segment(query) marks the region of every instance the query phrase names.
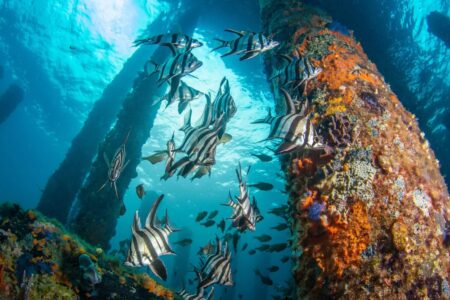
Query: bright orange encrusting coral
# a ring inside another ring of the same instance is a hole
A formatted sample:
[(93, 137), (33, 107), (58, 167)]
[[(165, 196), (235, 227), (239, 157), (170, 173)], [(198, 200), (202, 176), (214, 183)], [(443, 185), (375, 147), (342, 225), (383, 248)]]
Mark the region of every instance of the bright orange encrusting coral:
[[(325, 145), (323, 152), (303, 149), (285, 156), (281, 159), (286, 175), (291, 207), (291, 227), (294, 234), (293, 253), (299, 253), (293, 272), (297, 287), (297, 298), (322, 299), (361, 299), (365, 298), (384, 299), (450, 299), (450, 291), (448, 279), (450, 275), (449, 242), (450, 198), (437, 161), (413, 115), (406, 111), (375, 66), (368, 59), (361, 46), (350, 33), (346, 35), (332, 30), (326, 24), (332, 20), (321, 10), (296, 0), (277, 1), (273, 0), (261, 0), (264, 30), (285, 41), (276, 52), (307, 57), (314, 66), (323, 69), (318, 76), (308, 81), (307, 89), (290, 91), (311, 103), (311, 122), (317, 131), (318, 140)], [(279, 68), (277, 57), (268, 54), (265, 61), (267, 73)], [(280, 101), (278, 92), (280, 82), (271, 81), (276, 101)], [(278, 18), (281, 14), (287, 18)]]

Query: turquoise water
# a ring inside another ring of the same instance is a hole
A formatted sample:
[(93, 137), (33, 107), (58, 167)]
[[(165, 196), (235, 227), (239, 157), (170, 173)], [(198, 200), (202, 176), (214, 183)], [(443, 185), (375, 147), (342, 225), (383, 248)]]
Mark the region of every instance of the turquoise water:
[[(5, 90), (11, 82), (17, 82), (25, 92), (25, 99), (0, 127), (0, 201), (16, 202), (27, 208), (35, 208), (48, 179), (63, 160), (72, 140), (83, 125), (96, 100), (136, 50), (131, 44), (148, 29), (155, 34), (162, 33), (160, 27), (152, 24), (160, 18), (164, 24), (170, 24), (175, 12), (184, 8), (175, 1), (149, 0), (125, 0), (91, 1), (87, 0), (57, 1), (30, 0), (14, 1), (0, 0), (0, 64), (5, 72), (0, 81), (0, 91)], [(227, 28), (260, 30), (257, 1), (209, 1), (196, 26), (193, 36), (206, 44), (194, 52), (204, 65), (194, 73), (197, 78), (185, 78), (188, 84), (203, 92), (216, 92), (224, 75), (228, 78), (238, 111), (226, 129), (234, 137), (229, 143), (219, 146), (211, 177), (206, 176), (198, 180), (181, 179), (159, 180), (164, 171), (164, 164), (152, 165), (144, 160), (137, 168), (137, 177), (132, 180), (123, 198), (127, 211), (118, 221), (115, 235), (111, 241), (112, 250), (117, 249), (120, 241), (130, 238), (130, 230), (135, 210), (148, 209), (158, 194), (166, 195), (159, 212), (160, 217), (167, 208), (173, 225), (183, 230), (170, 236), (171, 243), (189, 237), (194, 241), (189, 247), (173, 246), (178, 255), (163, 257), (169, 272), (168, 286), (179, 290), (193, 276), (189, 264), (198, 264), (197, 250), (220, 234), (216, 225), (206, 228), (194, 221), (199, 211), (219, 210), (218, 221), (231, 215), (231, 209), (220, 205), (226, 202), (229, 190), (234, 194), (238, 193), (235, 169), (239, 161), (245, 167), (253, 165), (248, 181), (254, 183), (261, 181), (270, 182), (276, 187), (271, 191), (249, 190), (256, 198), (265, 219), (257, 225), (257, 231), (241, 234), (237, 253), (233, 253), (232, 264), (235, 286), (228, 288), (216, 288), (216, 299), (238, 299), (240, 293), (246, 299), (268, 299), (289, 284), (292, 264), (279, 262), (282, 257), (291, 254), (289, 249), (279, 253), (258, 252), (249, 256), (248, 251), (260, 245), (255, 236), (271, 234), (273, 243), (288, 242), (290, 232), (269, 229), (284, 220), (267, 212), (288, 202), (278, 160), (263, 163), (249, 153), (270, 153), (260, 141), (267, 136), (267, 126), (251, 125), (249, 121), (265, 117), (267, 107), (273, 107), (273, 99), (263, 72), (262, 57), (240, 63), (235, 57), (222, 59), (219, 52), (210, 52), (215, 45), (212, 39), (219, 36), (230, 36), (222, 31)], [(419, 117), (420, 124), (440, 160), (444, 174), (450, 174), (450, 157), (447, 146), (450, 142), (450, 75), (449, 50), (442, 41), (428, 31), (425, 19), (434, 10), (450, 15), (450, 5), (445, 1), (383, 1), (366, 3), (362, 1), (345, 1), (338, 6), (317, 0), (343, 24), (354, 30), (370, 57), (377, 65), (407, 108)], [(184, 136), (179, 130), (183, 122), (183, 116), (178, 114), (176, 104), (166, 108), (162, 105), (157, 114), (148, 141), (143, 145), (142, 154), (147, 155), (164, 147), (174, 131), (177, 145)], [(193, 120), (200, 118), (205, 98), (192, 102)], [(273, 286), (263, 285), (253, 270), (258, 269), (273, 280)], [(134, 187), (143, 183), (148, 194), (138, 201)], [(127, 89), (131, 88), (134, 77), (130, 76), (123, 84)], [(280, 270), (271, 274), (266, 269), (273, 265), (279, 266)], [(249, 247), (244, 251), (240, 250), (246, 242)], [(147, 56), (155, 49), (150, 47)], [(349, 14), (350, 9), (359, 13)]]

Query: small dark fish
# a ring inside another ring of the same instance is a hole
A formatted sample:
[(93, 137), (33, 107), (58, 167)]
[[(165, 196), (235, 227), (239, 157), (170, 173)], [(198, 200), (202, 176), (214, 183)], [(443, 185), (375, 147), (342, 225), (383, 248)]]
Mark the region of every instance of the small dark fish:
[(144, 186), (142, 183), (136, 186), (136, 193), (139, 199), (142, 199), (146, 193), (144, 187)]
[(278, 231), (282, 231), (287, 229), (288, 227), (289, 226), (285, 223), (282, 223), (278, 224), (278, 225), (271, 228), (272, 229), (274, 229)]
[(280, 217), (285, 217), (288, 211), (288, 206), (286, 205), (281, 205), (281, 206), (274, 208), (273, 208), (270, 210), (269, 211), (270, 214), (273, 214)]
[(183, 239), (174, 243), (175, 244), (179, 245), (183, 247), (190, 245), (192, 243), (192, 239), (186, 238), (187, 239)]
[(262, 275), (260, 271), (256, 269), (255, 272), (256, 275), (260, 277), (261, 281), (264, 285), (269, 285), (269, 286), (273, 285), (273, 281), (270, 278), (270, 277)]
[(250, 255), (254, 255), (256, 252), (257, 251), (253, 249), (249, 251), (248, 254)]
[(207, 211), (203, 211), (201, 212), (200, 212), (197, 216), (195, 221), (198, 222), (202, 221), (207, 215), (208, 213)]
[(206, 227), (210, 227), (214, 225), (215, 223), (215, 221), (213, 220), (209, 220), (205, 222), (200, 224), (201, 225)]
[(243, 299), (243, 295), (242, 294), (238, 294), (238, 296), (239, 300), (242, 300)]
[(287, 256), (283, 256), (281, 259), (281, 262), (284, 263), (288, 262), (290, 258), (290, 257), (286, 255)]
[(188, 283), (189, 285), (193, 285), (193, 283), (194, 283), (192, 279), (188, 279)]
[(126, 212), (126, 208), (123, 202), (122, 203), (120, 211), (120, 216), (123, 216)]
[(251, 155), (256, 157), (262, 161), (263, 162), (268, 162), (272, 161), (273, 157), (265, 154), (257, 154), (251, 153)]
[(274, 186), (272, 184), (263, 182), (259, 182), (255, 184), (249, 184), (248, 187), (254, 187), (260, 190), (264, 191), (268, 191), (272, 190)]
[(217, 226), (217, 227), (221, 229), (222, 233), (224, 232), (225, 228), (225, 221), (223, 218)]
[(255, 248), (256, 250), (263, 251), (267, 251), (269, 250), (271, 246), (268, 244), (264, 244), (259, 247)]
[(279, 244), (274, 244), (270, 246), (269, 251), (272, 252), (280, 252), (286, 249), (288, 245), (286, 244), (288, 243), (277, 243)]
[(234, 251), (237, 252), (237, 248), (240, 237), (239, 233), (237, 232), (236, 231), (233, 235), (232, 239)]
[(212, 219), (218, 215), (218, 210), (215, 210), (213, 211), (209, 214), (208, 219)]
[(261, 242), (267, 242), (271, 240), (272, 239), (271, 236), (264, 234), (260, 236), (255, 236), (255, 240), (256, 239)]
[(247, 249), (248, 245), (248, 243), (245, 243), (241, 249), (241, 251), (245, 251)]
[(278, 268), (280, 267), (273, 265), (270, 267), (266, 269), (270, 272), (276, 272), (280, 269)]

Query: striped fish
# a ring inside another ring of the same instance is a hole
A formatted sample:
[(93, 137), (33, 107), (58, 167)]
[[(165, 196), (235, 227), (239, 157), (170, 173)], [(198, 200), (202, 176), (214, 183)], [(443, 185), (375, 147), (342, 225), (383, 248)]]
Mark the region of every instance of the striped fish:
[[(242, 168), (239, 162), (239, 166), (236, 172), (239, 183), (239, 189), (240, 193), (239, 196), (235, 197), (237, 201), (234, 201), (230, 192), (228, 202), (223, 205), (230, 206), (233, 210), (233, 215), (229, 218), (233, 220), (233, 226), (237, 228), (240, 232), (248, 230), (254, 231), (256, 227), (256, 223), (262, 220), (262, 217), (259, 210), (257, 206), (256, 200), (253, 196), (253, 203), (251, 202), (246, 183), (243, 179), (242, 174)], [(249, 167), (247, 174), (247, 176), (249, 172)]]
[(160, 178), (166, 180), (172, 176), (175, 173), (171, 171), (172, 165), (174, 161), (175, 157), (175, 151), (174, 132), (172, 136), (172, 137), (167, 143), (167, 150), (166, 150), (168, 158), (167, 159), (165, 169), (165, 174)]
[(288, 63), (286, 66), (280, 70), (276, 71), (274, 75), (269, 79), (272, 80), (278, 78), (278, 82), (281, 86), (285, 87), (290, 86), (294, 89), (298, 88), (305, 82), (304, 90), (308, 82), (308, 81), (318, 76), (322, 72), (322, 68), (313, 66), (308, 58), (292, 57), (287, 55), (281, 54), (277, 55)]
[(238, 35), (237, 39), (227, 41), (220, 39), (214, 39), (219, 42), (221, 42), (219, 46), (213, 49), (213, 51), (217, 50), (221, 48), (227, 47), (231, 50), (221, 56), (223, 57), (236, 54), (243, 54), (240, 58), (241, 62), (243, 60), (250, 59), (264, 52), (272, 49), (278, 46), (279, 42), (273, 40), (271, 36), (267, 37), (262, 33), (249, 32), (243, 31), (238, 31), (230, 29), (224, 30)]
[(223, 116), (216, 120), (212, 127), (200, 125), (200, 127), (188, 128), (189, 124), (186, 125), (185, 138), (179, 149), (188, 155), (178, 161), (172, 166), (172, 170), (180, 168), (178, 175), (185, 177), (190, 173), (196, 170), (200, 166), (210, 166), (215, 164), (215, 158), (216, 148), (220, 141), (218, 133), (223, 125)]
[[(184, 300), (213, 300), (214, 298), (214, 287), (212, 287), (210, 291), (206, 297), (204, 296), (205, 290), (206, 289), (202, 286), (198, 286), (197, 289), (196, 294), (193, 295), (188, 293), (184, 289), (178, 293)], [(198, 282), (200, 282), (203, 280), (201, 275), (199, 271), (195, 270)]]
[(279, 154), (287, 153), (301, 147), (305, 147), (313, 149), (316, 148), (321, 148), (324, 146), (318, 142), (314, 129), (309, 116), (306, 112), (306, 103), (303, 107), (300, 112), (297, 112), (296, 106), (289, 93), (285, 89), (280, 88), (284, 98), (286, 111), (284, 115), (276, 116), (275, 117), (271, 115), (270, 108), (267, 116), (263, 119), (257, 120), (253, 122), (254, 124), (263, 123), (270, 124), (271, 128), (268, 139), (266, 140), (275, 139), (283, 139), (284, 141), (275, 152)]
[(125, 263), (126, 266), (135, 267), (149, 266), (154, 274), (163, 280), (167, 280), (167, 271), (165, 265), (159, 258), (160, 256), (170, 254), (175, 254), (169, 244), (168, 238), (171, 233), (178, 230), (172, 228), (169, 223), (167, 212), (165, 218), (165, 227), (161, 228), (155, 224), (156, 215), (156, 211), (164, 196), (165, 195), (161, 195), (154, 202), (145, 222), (145, 225), (142, 229), (138, 213), (136, 210), (132, 227), (132, 237), (127, 257)]
[(180, 81), (180, 84), (173, 96), (172, 98), (169, 98), (169, 95), (165, 95), (162, 99), (163, 100), (167, 100), (167, 104), (166, 107), (177, 101), (179, 101), (178, 108), (178, 113), (181, 114), (185, 109), (190, 102), (201, 97), (203, 93), (187, 85), (184, 81)]
[(219, 139), (225, 134), (226, 125), (230, 119), (234, 116), (237, 111), (236, 105), (234, 100), (230, 92), (230, 88), (228, 80), (224, 77), (221, 82), (217, 93), (215, 99), (210, 108), (204, 111), (202, 118), (204, 124), (210, 124), (214, 122), (219, 117), (223, 114), (224, 116), (224, 125), (219, 133)]
[(198, 287), (206, 288), (213, 284), (219, 284), (229, 286), (233, 285), (232, 277), (231, 272), (231, 253), (228, 248), (227, 241), (224, 245), (225, 251), (222, 250), (222, 244), (220, 240), (216, 238), (217, 243), (216, 252), (212, 255), (208, 256), (206, 260), (201, 259), (201, 267), (199, 271), (201, 275), (202, 280), (198, 283)]
[(114, 187), (115, 194), (117, 199), (119, 200), (119, 198), (116, 183), (120, 176), (122, 172), (130, 161), (125, 162), (126, 156), (126, 151), (125, 146), (127, 142), (130, 132), (129, 130), (123, 142), (114, 155), (111, 161), (108, 158), (105, 152), (103, 154), (104, 160), (108, 167), (108, 178), (105, 182), (99, 189), (97, 192), (101, 191), (105, 187), (108, 182), (110, 182), (112, 187)]
[[(151, 60), (147, 62), (144, 68), (146, 73), (150, 75), (159, 73), (157, 84), (161, 85), (165, 82), (169, 83), (170, 88), (168, 95), (167, 94), (168, 99), (172, 99), (175, 95), (180, 85), (181, 78), (184, 76), (189, 75), (200, 67), (204, 64), (196, 58), (189, 50), (188, 52), (178, 53), (171, 57), (165, 62), (162, 64), (158, 64)], [(151, 64), (154, 66), (154, 70), (150, 73), (148, 69), (149, 64)]]
[(162, 34), (142, 39), (138, 39), (134, 41), (134, 46), (147, 45), (154, 45), (167, 46), (174, 53), (177, 51), (175, 50), (183, 48), (187, 50), (200, 47), (204, 44), (196, 39), (194, 39), (187, 35), (176, 33), (171, 34)]

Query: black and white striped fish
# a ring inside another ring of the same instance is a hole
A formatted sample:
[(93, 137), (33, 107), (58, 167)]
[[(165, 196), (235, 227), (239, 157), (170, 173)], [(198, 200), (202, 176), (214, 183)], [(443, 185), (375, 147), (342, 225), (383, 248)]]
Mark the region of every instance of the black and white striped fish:
[(226, 125), (229, 121), (237, 112), (237, 108), (234, 100), (231, 94), (230, 88), (228, 80), (224, 77), (221, 82), (217, 93), (214, 101), (209, 109), (205, 110), (202, 117), (203, 123), (208, 124), (214, 123), (216, 119), (222, 115), (224, 119), (224, 125), (219, 133), (219, 139), (225, 134)]
[(318, 76), (322, 72), (322, 68), (313, 66), (308, 58), (292, 57), (287, 55), (281, 54), (277, 55), (288, 63), (286, 66), (280, 70), (275, 71), (275, 74), (269, 79), (272, 80), (278, 78), (278, 82), (281, 86), (285, 87), (290, 86), (294, 89), (298, 88), (303, 84), (305, 84), (305, 89), (308, 81)]
[(169, 244), (168, 238), (171, 233), (178, 230), (172, 228), (169, 222), (167, 212), (165, 218), (165, 225), (163, 229), (155, 224), (156, 216), (156, 211), (164, 196), (165, 195), (161, 195), (154, 202), (145, 222), (145, 225), (142, 229), (139, 217), (138, 211), (136, 211), (132, 228), (132, 237), (127, 257), (125, 263), (126, 266), (135, 267), (149, 266), (153, 273), (163, 280), (167, 280), (167, 271), (164, 264), (159, 257), (163, 255), (171, 254), (175, 254)]
[[(152, 60), (148, 61), (145, 67), (145, 72), (150, 75), (154, 74), (159, 73), (158, 82), (159, 86), (165, 82), (169, 82), (170, 88), (168, 95), (167, 94), (168, 99), (172, 99), (175, 95), (180, 85), (181, 78), (184, 76), (189, 75), (200, 67), (204, 64), (200, 61), (190, 52), (179, 53), (169, 58), (167, 61), (160, 65), (153, 61)], [(151, 72), (148, 71), (148, 65), (151, 64), (154, 66), (154, 70)]]
[[(213, 300), (214, 298), (214, 288), (213, 286), (205, 298), (205, 288), (202, 286), (198, 286), (197, 289), (196, 294), (192, 295), (193, 294), (186, 293), (188, 292), (184, 289), (178, 293), (182, 298), (184, 300)], [(201, 275), (199, 271), (195, 270), (198, 282), (200, 282), (203, 280)]]
[(223, 125), (223, 116), (216, 120), (212, 126), (203, 126), (203, 124), (198, 127), (189, 128), (190, 121), (182, 128), (186, 129), (185, 134), (185, 139), (179, 149), (187, 154), (187, 155), (172, 165), (172, 170), (180, 168), (178, 175), (185, 177), (200, 166), (210, 166), (215, 164), (215, 158), (216, 148), (220, 141), (218, 133)]
[(238, 35), (239, 37), (235, 39), (230, 41), (226, 41), (221, 39), (214, 39), (221, 43), (218, 47), (214, 48), (213, 51), (227, 46), (231, 50), (221, 56), (224, 57), (229, 55), (240, 54), (244, 54), (240, 57), (240, 61), (252, 58), (264, 52), (272, 49), (278, 46), (279, 44), (278, 42), (273, 40), (271, 36), (266, 36), (262, 33), (249, 32), (243, 31), (238, 31), (230, 29), (224, 30)]
[(174, 54), (176, 51), (176, 49), (184, 49), (189, 50), (195, 48), (200, 47), (204, 44), (196, 39), (194, 39), (187, 35), (178, 33), (174, 33), (172, 34), (162, 34), (142, 39), (138, 39), (134, 41), (134, 46), (147, 45), (156, 45), (167, 46)]
[(224, 251), (222, 249), (222, 242), (216, 237), (217, 244), (215, 253), (209, 256), (205, 259), (207, 260), (201, 259), (201, 266), (199, 271), (201, 275), (202, 279), (198, 284), (198, 287), (206, 288), (211, 285), (215, 284), (219, 284), (229, 286), (233, 285), (232, 277), (231, 272), (231, 253), (229, 250), (227, 242), (223, 245)]
[(106, 185), (109, 181), (114, 189), (117, 198), (119, 201), (119, 198), (116, 183), (120, 176), (122, 172), (130, 161), (125, 162), (126, 158), (126, 151), (125, 146), (128, 140), (130, 132), (129, 130), (123, 142), (114, 155), (110, 162), (105, 151), (103, 154), (104, 160), (108, 167), (108, 178), (103, 185), (99, 188), (98, 192), (102, 190)]
[(167, 100), (167, 104), (166, 107), (177, 101), (179, 101), (178, 106), (178, 113), (182, 113), (190, 102), (201, 97), (203, 93), (193, 88), (188, 85), (183, 81), (180, 81), (180, 84), (172, 98), (171, 97), (170, 99), (168, 94), (163, 97), (162, 100)]
[(268, 115), (263, 119), (257, 120), (253, 122), (254, 124), (263, 123), (270, 124), (271, 128), (267, 140), (274, 139), (281, 139), (284, 141), (275, 152), (279, 154), (287, 153), (296, 149), (297, 148), (306, 147), (312, 149), (320, 149), (324, 146), (317, 140), (317, 136), (314, 129), (309, 116), (306, 111), (306, 105), (303, 106), (300, 112), (297, 112), (296, 106), (289, 93), (284, 89), (280, 87), (285, 103), (286, 113), (283, 115), (273, 117), (269, 108)]
[[(240, 162), (237, 170), (236, 171), (239, 183), (239, 189), (240, 193), (239, 196), (235, 197), (237, 201), (234, 201), (230, 193), (228, 202), (224, 205), (230, 206), (233, 210), (233, 215), (229, 218), (233, 220), (233, 226), (237, 228), (240, 232), (248, 230), (254, 231), (256, 227), (256, 223), (262, 220), (262, 217), (259, 210), (257, 206), (256, 200), (253, 196), (253, 203), (251, 202), (248, 190), (246, 183), (243, 178), (242, 173), (242, 168)], [(248, 169), (247, 174), (250, 173)]]

